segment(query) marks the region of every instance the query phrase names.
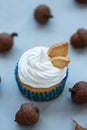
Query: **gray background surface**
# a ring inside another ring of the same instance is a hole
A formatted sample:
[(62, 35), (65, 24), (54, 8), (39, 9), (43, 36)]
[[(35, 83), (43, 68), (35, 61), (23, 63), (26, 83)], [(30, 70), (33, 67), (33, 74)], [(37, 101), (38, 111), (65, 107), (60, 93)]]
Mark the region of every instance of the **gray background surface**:
[[(27, 0), (0, 0), (0, 32), (7, 32), (9, 33), (16, 32), (18, 33), (18, 37), (14, 39), (14, 47), (7, 53), (1, 54), (0, 52), (0, 75), (2, 79), (0, 86), (0, 130), (59, 130), (74, 130), (74, 124), (72, 120), (73, 119), (77, 120), (79, 123), (85, 127), (87, 127), (87, 104), (82, 105), (78, 105), (74, 104), (71, 100), (70, 93), (68, 92), (68, 88), (73, 86), (76, 82), (82, 80), (87, 81), (87, 48), (82, 50), (77, 50), (73, 49), (69, 44), (69, 55), (67, 55), (71, 58), (71, 62), (69, 65), (69, 76), (64, 90), (60, 97), (52, 101), (43, 103), (34, 102), (40, 109), (40, 119), (36, 125), (24, 127), (25, 126), (19, 126), (15, 121), (14, 123), (15, 115), (15, 114), (18, 110), (21, 104), (27, 102), (32, 102), (25, 98), (20, 92), (17, 86), (14, 76), (14, 70), (15, 66), (23, 52), (24, 52), (30, 48), (41, 45), (44, 46), (50, 46), (55, 43), (58, 42), (66, 41), (70, 42), (70, 36), (79, 28), (83, 28), (87, 29), (87, 6), (83, 6), (78, 4), (73, 0), (44, 0), (44, 2), (41, 1), (43, 0), (31, 0), (33, 1)], [(54, 18), (49, 21), (49, 23), (43, 26), (39, 25), (35, 20), (33, 16), (34, 10), (38, 5), (43, 3), (47, 4), (51, 9)]]

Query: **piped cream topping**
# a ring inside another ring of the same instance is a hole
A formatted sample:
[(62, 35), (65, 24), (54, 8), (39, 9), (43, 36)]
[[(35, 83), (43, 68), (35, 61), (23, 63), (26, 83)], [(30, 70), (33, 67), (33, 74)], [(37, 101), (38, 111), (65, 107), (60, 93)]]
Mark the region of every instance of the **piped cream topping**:
[(18, 74), (21, 81), (25, 84), (30, 86), (34, 88), (48, 88), (61, 82), (65, 76), (66, 74), (66, 67), (62, 69), (60, 69), (54, 66), (53, 65), (50, 60), (50, 56), (49, 58), (47, 54), (48, 48), (46, 47), (38, 46), (40, 47), (36, 47), (29, 50), (24, 53), (21, 57), (18, 64)]

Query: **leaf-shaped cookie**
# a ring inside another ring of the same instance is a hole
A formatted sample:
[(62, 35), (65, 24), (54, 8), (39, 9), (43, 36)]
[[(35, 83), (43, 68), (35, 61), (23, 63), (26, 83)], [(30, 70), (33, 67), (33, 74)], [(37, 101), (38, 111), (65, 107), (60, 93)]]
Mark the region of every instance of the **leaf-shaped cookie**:
[(55, 44), (48, 49), (48, 56), (52, 58), (54, 57), (61, 56), (65, 56), (66, 57), (68, 53), (68, 42), (61, 42), (63, 43), (59, 43)]
[(62, 56), (58, 56), (58, 57), (51, 58), (51, 61), (54, 66), (59, 68), (62, 69), (68, 65), (70, 61), (70, 59)]

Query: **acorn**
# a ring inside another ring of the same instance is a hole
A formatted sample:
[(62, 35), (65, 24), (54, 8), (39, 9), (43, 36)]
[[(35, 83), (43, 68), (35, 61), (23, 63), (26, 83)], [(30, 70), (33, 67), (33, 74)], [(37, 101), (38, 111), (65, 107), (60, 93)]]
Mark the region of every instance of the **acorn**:
[(36, 123), (39, 119), (40, 113), (39, 112), (39, 108), (34, 105), (35, 104), (29, 103), (25, 103), (21, 105), (20, 110), (16, 113), (15, 118), (15, 120), (18, 124), (23, 125), (32, 125)]
[(51, 14), (51, 12), (50, 8), (46, 5), (40, 5), (35, 9), (34, 14), (34, 16), (37, 22), (41, 23), (39, 24), (44, 24), (48, 22), (49, 19), (53, 17)]
[(77, 32), (72, 35), (70, 39), (70, 43), (73, 47), (78, 48), (83, 48), (87, 46), (87, 30), (82, 28), (81, 28), (77, 30)]
[(72, 88), (69, 88), (69, 92), (71, 92), (71, 95), (72, 101), (78, 104), (82, 104), (87, 103), (87, 82), (83, 81), (81, 81), (77, 82)]
[(19, 35), (16, 33), (9, 34), (7, 33), (1, 33), (0, 36), (0, 52), (4, 52), (8, 51), (13, 47), (13, 43), (14, 43), (13, 39), (16, 35), (17, 36)]
[(87, 4), (87, 0), (76, 0), (76, 2), (83, 4)]

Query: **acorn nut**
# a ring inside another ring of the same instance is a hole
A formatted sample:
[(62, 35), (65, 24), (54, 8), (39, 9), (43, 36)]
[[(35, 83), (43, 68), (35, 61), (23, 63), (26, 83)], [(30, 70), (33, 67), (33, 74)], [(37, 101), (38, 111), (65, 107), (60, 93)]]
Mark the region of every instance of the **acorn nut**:
[(76, 0), (76, 2), (83, 4), (87, 4), (87, 0)]
[(72, 35), (70, 39), (70, 43), (73, 47), (78, 48), (83, 48), (87, 46), (87, 30), (82, 28), (81, 28), (77, 30), (77, 32)]
[(22, 125), (32, 125), (36, 123), (39, 119), (39, 114), (40, 116), (39, 110), (40, 109), (33, 104), (31, 103), (25, 103), (21, 105), (20, 110), (16, 113), (15, 117), (15, 121), (19, 124)]
[(37, 22), (41, 23), (39, 24), (44, 24), (48, 22), (49, 18), (50, 18), (54, 17), (51, 15), (51, 11), (50, 8), (46, 5), (40, 5), (35, 9), (34, 14), (34, 16)]
[(80, 104), (87, 103), (87, 82), (83, 81), (79, 81), (81, 82), (77, 82), (72, 88), (69, 88), (69, 92), (71, 92), (71, 97), (74, 102), (78, 104)]
[(7, 33), (1, 33), (0, 36), (0, 52), (5, 52), (10, 50), (13, 46), (13, 40), (14, 36), (18, 36), (18, 34), (16, 33), (9, 34)]

